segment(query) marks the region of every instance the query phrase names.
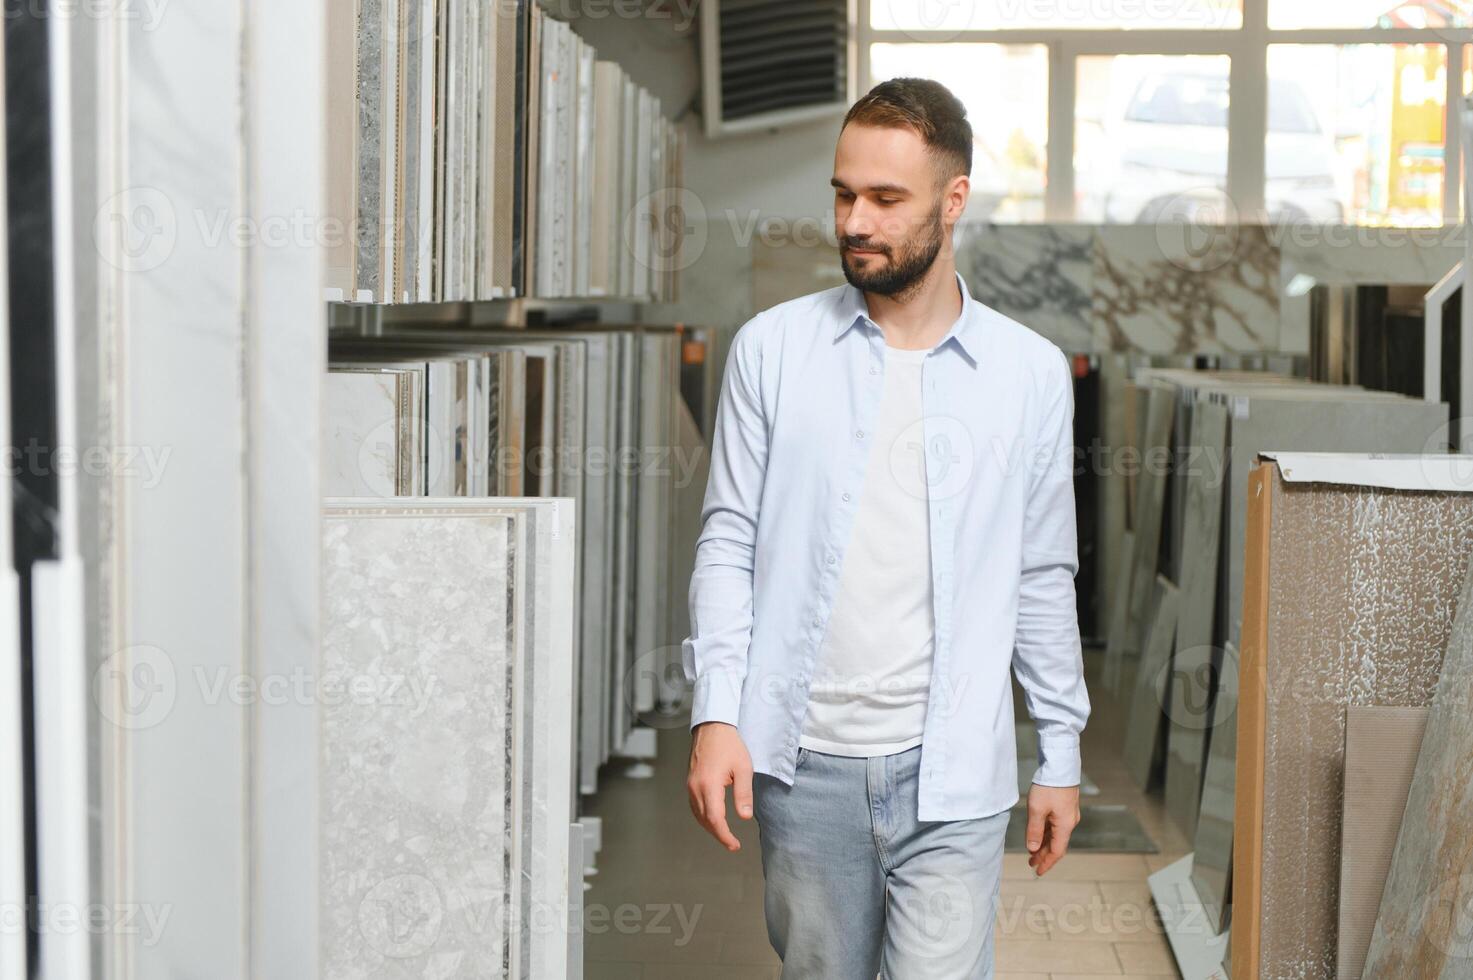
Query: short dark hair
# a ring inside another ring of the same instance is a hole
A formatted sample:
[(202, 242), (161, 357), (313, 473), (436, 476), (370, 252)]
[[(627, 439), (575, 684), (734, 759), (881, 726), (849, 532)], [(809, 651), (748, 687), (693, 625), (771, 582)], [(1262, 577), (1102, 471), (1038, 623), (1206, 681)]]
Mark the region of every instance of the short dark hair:
[(844, 119), (843, 126), (853, 123), (879, 127), (902, 127), (914, 130), (930, 149), (937, 166), (938, 184), (958, 175), (970, 176), (972, 164), (973, 134), (963, 104), (944, 86), (932, 80), (912, 77), (902, 77), (880, 82), (850, 108)]

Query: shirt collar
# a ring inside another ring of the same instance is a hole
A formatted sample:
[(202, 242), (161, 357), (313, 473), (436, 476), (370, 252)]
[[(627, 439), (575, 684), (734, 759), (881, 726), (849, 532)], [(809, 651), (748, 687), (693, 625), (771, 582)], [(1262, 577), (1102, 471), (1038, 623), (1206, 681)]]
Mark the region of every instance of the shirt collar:
[[(953, 343), (968, 360), (975, 365), (979, 351), (978, 329), (985, 307), (973, 299), (961, 274), (958, 270), (954, 275), (962, 296), (962, 311), (938, 346)], [(840, 295), (835, 330), (835, 341), (843, 336), (853, 327), (862, 322), (870, 322), (867, 304), (862, 290), (846, 282)]]

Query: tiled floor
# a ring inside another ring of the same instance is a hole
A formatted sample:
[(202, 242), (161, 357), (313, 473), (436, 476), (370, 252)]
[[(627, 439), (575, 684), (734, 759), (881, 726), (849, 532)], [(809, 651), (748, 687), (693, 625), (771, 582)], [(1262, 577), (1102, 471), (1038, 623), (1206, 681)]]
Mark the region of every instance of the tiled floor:
[[(684, 783), (689, 742), (684, 727), (660, 733), (655, 777), (643, 780), (627, 778), (618, 765), (606, 769), (587, 811), (603, 818), (605, 839), (591, 887), (585, 894), (585, 977), (589, 980), (767, 980), (778, 977), (778, 961), (767, 940), (762, 907), (763, 886), (756, 826), (739, 820), (734, 830), (744, 846), (738, 853), (727, 853), (694, 822), (686, 801)], [(996, 962), (999, 980), (1087, 980), (1178, 976), (1149, 898), (1145, 876), (1184, 854), (1189, 844), (1167, 818), (1158, 796), (1140, 794), (1126, 775), (1119, 758), (1122, 712), (1094, 682), (1101, 654), (1090, 650), (1085, 657), (1093, 710), (1083, 741), (1084, 768), (1103, 791), (1085, 802), (1129, 804), (1162, 851), (1152, 855), (1081, 853), (1067, 855), (1046, 877), (1035, 877), (1022, 854), (1006, 854), (997, 925)]]

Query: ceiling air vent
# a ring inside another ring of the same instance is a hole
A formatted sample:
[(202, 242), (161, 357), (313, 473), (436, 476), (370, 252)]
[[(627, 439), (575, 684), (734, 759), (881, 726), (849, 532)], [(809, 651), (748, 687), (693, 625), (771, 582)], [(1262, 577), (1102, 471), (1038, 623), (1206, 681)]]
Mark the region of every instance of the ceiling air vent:
[(703, 101), (706, 135), (711, 138), (781, 126), (844, 113), (854, 99), (853, 0), (706, 0), (701, 5)]

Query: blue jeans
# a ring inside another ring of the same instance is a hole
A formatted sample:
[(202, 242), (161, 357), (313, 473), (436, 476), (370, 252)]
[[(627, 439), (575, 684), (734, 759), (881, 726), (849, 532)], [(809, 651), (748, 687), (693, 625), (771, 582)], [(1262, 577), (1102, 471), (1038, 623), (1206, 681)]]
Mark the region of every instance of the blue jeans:
[(765, 773), (754, 774), (754, 814), (759, 830), (765, 886), (765, 913), (769, 939), (783, 963), (782, 980), (872, 980), (880, 973), (882, 980), (987, 980), (993, 976), (993, 934), (1008, 812), (976, 819), (919, 822), (916, 817), (920, 745), (896, 754), (866, 758), (841, 756), (800, 748), (792, 787)]

